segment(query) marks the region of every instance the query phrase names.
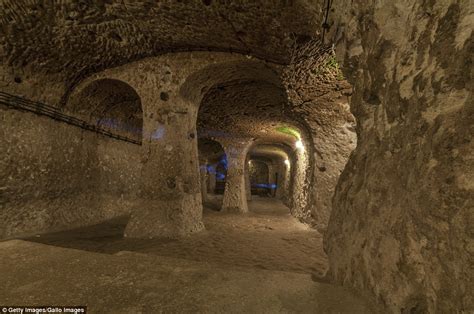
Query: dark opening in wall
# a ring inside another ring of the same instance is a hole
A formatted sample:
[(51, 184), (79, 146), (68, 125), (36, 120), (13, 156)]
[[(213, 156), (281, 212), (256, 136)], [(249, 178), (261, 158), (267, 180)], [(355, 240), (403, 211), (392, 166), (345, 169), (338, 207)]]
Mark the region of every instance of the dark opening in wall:
[(219, 194), (223, 195), (225, 191), (226, 180), (227, 176), (227, 160), (226, 155), (222, 155), (221, 157), (215, 165), (215, 176), (216, 180), (215, 189), (215, 194)]
[(169, 94), (166, 92), (161, 92), (160, 95), (160, 99), (164, 101), (168, 101), (169, 99)]
[(112, 33), (109, 33), (110, 38), (118, 42), (122, 42), (123, 39), (122, 38), (119, 34), (115, 32), (110, 32)]
[(111, 132), (137, 140), (142, 140), (143, 116), (140, 97), (132, 87), (126, 83), (118, 80), (110, 79), (101, 79), (90, 83), (69, 101), (68, 108), (74, 115)]
[(266, 162), (258, 160), (253, 159), (249, 161), (249, 172), (251, 188), (251, 193), (254, 195), (259, 195), (263, 196), (266, 195), (270, 195), (271, 189), (269, 182), (269, 168)]
[(207, 176), (205, 182), (207, 188), (207, 192), (211, 194), (223, 194), (225, 189), (225, 185), (227, 173), (227, 159), (223, 147), (217, 141), (207, 138), (200, 138), (198, 133), (198, 146), (199, 158), (201, 162), (200, 166)]

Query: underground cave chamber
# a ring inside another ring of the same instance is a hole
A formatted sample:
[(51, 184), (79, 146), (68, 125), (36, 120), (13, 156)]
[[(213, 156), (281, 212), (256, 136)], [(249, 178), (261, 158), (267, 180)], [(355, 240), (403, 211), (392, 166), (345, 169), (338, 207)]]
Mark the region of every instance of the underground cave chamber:
[[(474, 111), (472, 97), (473, 5), (468, 1), (351, 1), (258, 1), (254, 3), (217, 1), (76, 1), (48, 2), (7, 0), (0, 4), (0, 145), (0, 275), (6, 283), (0, 290), (0, 305), (85, 305), (89, 312), (173, 312), (470, 313), (473, 309), (473, 157)], [(67, 282), (74, 282), (80, 293), (69, 292)]]

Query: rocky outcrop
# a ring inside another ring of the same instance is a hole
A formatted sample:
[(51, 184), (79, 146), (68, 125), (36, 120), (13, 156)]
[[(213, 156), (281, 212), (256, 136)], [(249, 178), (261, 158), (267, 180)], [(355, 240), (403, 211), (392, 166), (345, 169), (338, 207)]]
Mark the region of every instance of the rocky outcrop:
[(472, 99), (473, 9), (469, 1), (365, 1), (357, 0), (348, 5), (342, 1), (334, 3), (333, 37), (337, 42), (336, 50), (343, 65), (343, 71), (355, 89), (350, 106), (357, 119), (358, 145), (341, 177), (336, 190), (325, 246), (330, 262), (330, 277), (343, 284), (370, 291), (394, 313), (439, 313), (470, 312), (474, 310), (472, 271), (474, 248), (473, 234), (474, 146), (472, 142), (474, 131), (474, 104)]

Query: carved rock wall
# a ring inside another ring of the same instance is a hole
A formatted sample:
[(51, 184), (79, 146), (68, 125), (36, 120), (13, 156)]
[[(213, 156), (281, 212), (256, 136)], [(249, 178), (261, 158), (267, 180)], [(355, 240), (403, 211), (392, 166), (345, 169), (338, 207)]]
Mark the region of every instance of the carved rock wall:
[(123, 214), (128, 214), (132, 205), (137, 199), (137, 176), (139, 172), (140, 162), (137, 145), (113, 139), (44, 117), (11, 109), (0, 106), (0, 145), (2, 149), (0, 155), (0, 187), (0, 238), (48, 232), (91, 224)]
[(332, 27), (337, 43), (337, 52), (345, 74), (354, 87), (351, 108), (357, 119), (358, 145), (342, 175), (337, 187), (325, 245), (330, 261), (330, 276), (338, 282), (372, 292), (391, 312), (432, 313), (470, 312), (474, 310), (473, 264), (474, 166), (474, 146), (472, 140), (474, 132), (474, 113), (472, 67), (474, 44), (472, 31), (474, 22), (472, 1), (352, 1), (350, 6), (342, 2), (334, 2), (335, 23)]

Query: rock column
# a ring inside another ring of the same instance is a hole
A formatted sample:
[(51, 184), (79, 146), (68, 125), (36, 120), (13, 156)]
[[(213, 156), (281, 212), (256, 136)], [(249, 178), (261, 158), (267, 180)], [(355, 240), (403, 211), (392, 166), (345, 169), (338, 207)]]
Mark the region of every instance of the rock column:
[(227, 211), (244, 213), (248, 212), (245, 174), (246, 162), (246, 156), (253, 140), (248, 139), (228, 140), (226, 139), (221, 141), (227, 157), (228, 168), (222, 210)]
[(212, 194), (215, 194), (216, 182), (216, 169), (215, 165), (209, 165), (208, 176), (208, 182), (207, 180), (208, 188), (208, 192)]
[(202, 201), (203, 203), (207, 201), (207, 183), (208, 177), (207, 160), (200, 160), (200, 178), (201, 182), (200, 183), (201, 191), (201, 195)]
[(186, 235), (203, 229), (202, 218), (202, 205), (198, 164), (197, 140), (195, 122), (197, 111), (196, 107), (180, 98), (177, 92), (169, 92), (166, 97), (160, 97), (159, 90), (156, 96), (151, 85), (147, 97), (142, 97), (143, 117), (142, 170), (141, 177), (140, 202), (137, 207), (133, 209), (131, 217), (125, 231), (125, 236), (134, 238), (177, 237)]
[(251, 201), (252, 200), (251, 189), (250, 175), (249, 168), (249, 164), (250, 160), (247, 160), (245, 163), (245, 179), (246, 189), (247, 201)]
[(268, 162), (267, 165), (269, 173), (268, 182), (268, 183), (270, 190), (270, 195), (271, 197), (275, 197), (276, 181), (276, 176), (275, 172), (277, 171), (276, 164), (275, 166), (274, 162)]

